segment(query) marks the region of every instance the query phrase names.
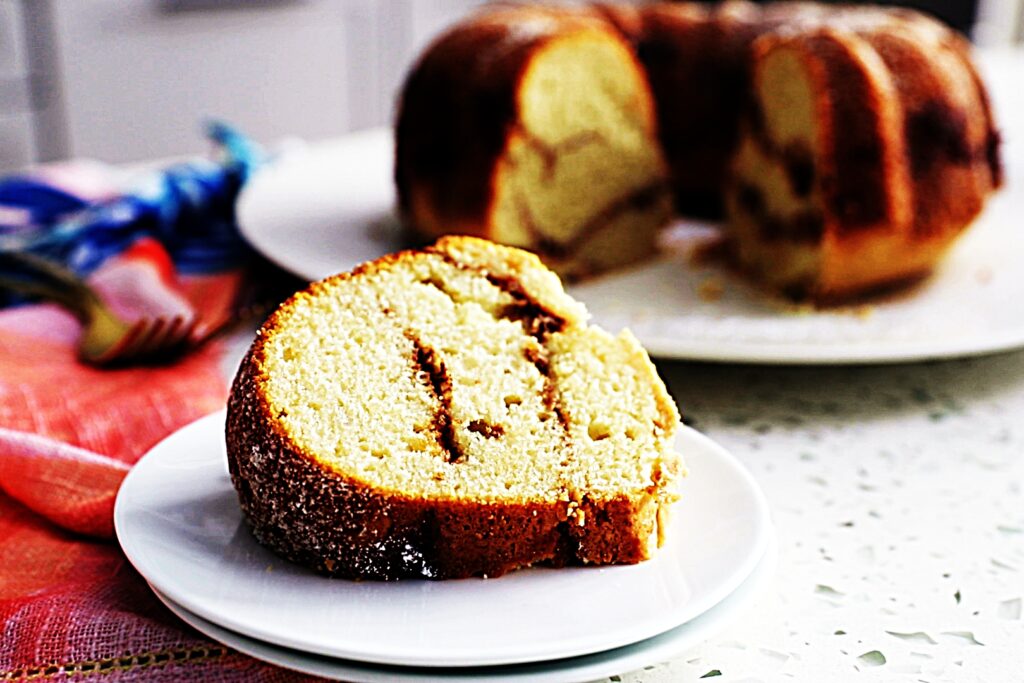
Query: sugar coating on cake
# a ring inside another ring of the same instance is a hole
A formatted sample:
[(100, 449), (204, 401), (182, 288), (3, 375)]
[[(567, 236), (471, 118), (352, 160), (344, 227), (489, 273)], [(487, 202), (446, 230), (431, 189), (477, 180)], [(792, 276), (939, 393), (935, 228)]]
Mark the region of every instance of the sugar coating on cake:
[(559, 280), (531, 254), (471, 238), (446, 238), (424, 251), (400, 253), (314, 285), (290, 299), (265, 324), (238, 374), (229, 405), (227, 436), (229, 465), (244, 511), (258, 539), (281, 554), (331, 574), (353, 578), (494, 576), (530, 564), (627, 563), (646, 559), (659, 542), (681, 464), (671, 445), (679, 415), (644, 351), (627, 331), (615, 337), (587, 324), (585, 309), (563, 292)]

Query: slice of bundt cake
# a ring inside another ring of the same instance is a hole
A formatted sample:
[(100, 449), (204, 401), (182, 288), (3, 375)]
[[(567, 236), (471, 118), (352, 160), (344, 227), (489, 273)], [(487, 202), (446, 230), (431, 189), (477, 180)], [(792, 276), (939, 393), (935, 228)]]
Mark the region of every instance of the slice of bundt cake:
[(820, 301), (839, 300), (927, 275), (940, 256), (980, 210), (985, 197), (1000, 183), (997, 144), (985, 93), (970, 64), (963, 41), (944, 26), (917, 14), (861, 8), (824, 12), (807, 9), (790, 17), (789, 29), (763, 34), (753, 45), (753, 103), (726, 188), (732, 238), (740, 265), (775, 289)]
[(287, 301), (264, 325), (237, 375), (228, 406), (227, 449), (230, 472), (248, 522), (259, 541), (284, 556), (336, 576), (367, 579), (444, 578), (499, 574), (532, 564), (633, 563), (646, 559), (659, 542), (680, 463), (671, 446), (679, 414), (645, 352), (628, 332), (615, 337), (587, 324), (585, 309), (563, 292), (557, 277), (529, 253), (469, 237), (449, 237), (422, 251), (400, 253), (315, 284)]
[(574, 276), (618, 266), (652, 254), (657, 230), (667, 222), (671, 207), (665, 168), (656, 138), (654, 110), (647, 82), (629, 44), (606, 22), (590, 12), (524, 7), (487, 11), (459, 25), (430, 46), (405, 83), (397, 124), (396, 175), (401, 210), (414, 231), (430, 238), (451, 232), (474, 235), (533, 250), (562, 275)]

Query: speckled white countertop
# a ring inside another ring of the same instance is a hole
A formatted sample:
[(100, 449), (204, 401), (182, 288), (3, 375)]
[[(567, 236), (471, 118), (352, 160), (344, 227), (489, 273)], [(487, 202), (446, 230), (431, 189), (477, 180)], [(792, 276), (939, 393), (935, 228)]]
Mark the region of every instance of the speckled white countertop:
[(765, 367), (664, 363), (658, 365), (689, 422), (730, 450), (747, 465), (768, 496), (781, 544), (776, 580), (739, 623), (678, 659), (617, 677), (624, 682), (688, 681), (708, 677), (720, 681), (1024, 681), (1024, 351), (978, 359), (899, 366), (831, 368)]
[[(625, 683), (660, 683), (698, 680), (705, 676), (716, 682), (839, 681), (1024, 683), (1024, 351), (966, 360), (871, 367), (763, 367), (661, 362), (659, 368), (688, 421), (736, 455), (752, 472), (769, 499), (779, 538), (779, 563), (775, 581), (743, 618), (728, 630), (676, 660), (616, 677)], [(1003, 124), (1010, 182), (1023, 175), (1024, 143), (1017, 120), (1007, 112), (1024, 112), (1024, 56), (1019, 50), (978, 54), (987, 78), (1000, 80), (993, 93)]]
[[(768, 497), (779, 538), (779, 562), (774, 582), (733, 626), (677, 659), (604, 680), (627, 683), (714, 682), (840, 681), (1024, 683), (1024, 351), (963, 360), (885, 366), (791, 367), (659, 362), (659, 368), (687, 421), (729, 450), (749, 468)], [(1018, 83), (1024, 57), (1018, 52), (986, 53), (982, 65), (990, 77), (1000, 73), (1007, 79), (995, 94), (1001, 112), (1024, 112), (1024, 82)], [(234, 336), (224, 363), (225, 374), (232, 376), (252, 334)], [(1005, 140), (1015, 159), (1024, 159), (1024, 136)], [(1008, 174), (1024, 175), (1024, 166), (1016, 166)]]

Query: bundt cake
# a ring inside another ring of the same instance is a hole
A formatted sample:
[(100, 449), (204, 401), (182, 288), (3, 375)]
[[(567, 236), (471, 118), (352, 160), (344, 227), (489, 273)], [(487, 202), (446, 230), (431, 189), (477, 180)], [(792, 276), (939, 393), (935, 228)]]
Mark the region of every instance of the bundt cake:
[(648, 558), (660, 541), (681, 464), (672, 444), (679, 418), (675, 406), (644, 351), (628, 332), (614, 337), (586, 323), (586, 309), (565, 294), (557, 278), (533, 254), (470, 237), (448, 237), (421, 251), (402, 252), (312, 285), (283, 304), (262, 327), (234, 382), (228, 408), (226, 435), (229, 469), (246, 518), (258, 540), (281, 555), (331, 575), (358, 579), (447, 578), (498, 574), (534, 564), (634, 563)]
[[(683, 215), (713, 217), (724, 213), (729, 251), (740, 267), (773, 290), (823, 303), (837, 302), (923, 276), (980, 211), (988, 195), (1001, 184), (999, 141), (984, 87), (971, 62), (966, 40), (936, 21), (910, 10), (789, 3), (757, 5), (738, 0), (714, 6), (682, 2), (633, 6), (604, 4), (587, 8), (484, 11), (452, 29), (431, 46), (409, 76), (400, 104), (396, 134), (396, 176), (402, 213), (414, 230), (432, 236), (445, 232), (480, 234), (536, 251), (554, 267), (575, 274), (621, 265), (650, 253), (662, 209), (617, 214), (611, 230), (602, 219), (608, 206), (624, 206), (590, 179), (603, 174), (596, 161), (560, 153), (558, 144), (543, 147), (550, 158), (566, 183), (532, 181), (541, 176), (510, 160), (525, 135), (556, 142), (576, 139), (552, 118), (528, 119), (523, 112), (553, 105), (568, 113), (593, 110), (576, 102), (605, 97), (608, 68), (633, 83), (635, 70), (627, 55), (598, 67), (568, 39), (585, 25), (588, 36), (616, 36), (630, 46), (643, 76), (629, 91), (653, 96), (657, 124), (638, 138), (648, 147), (628, 157), (650, 159), (644, 173), (625, 174), (621, 187), (655, 187), (664, 157), (676, 209)], [(558, 58), (566, 71), (559, 87), (539, 87), (524, 76), (552, 43), (563, 45)], [(495, 209), (502, 196), (524, 196), (550, 207), (572, 207), (573, 217), (551, 210), (540, 231), (530, 211), (508, 211), (496, 230)], [(626, 125), (623, 118), (602, 118), (601, 139), (617, 141)], [(616, 147), (601, 146), (600, 164), (615, 165)]]

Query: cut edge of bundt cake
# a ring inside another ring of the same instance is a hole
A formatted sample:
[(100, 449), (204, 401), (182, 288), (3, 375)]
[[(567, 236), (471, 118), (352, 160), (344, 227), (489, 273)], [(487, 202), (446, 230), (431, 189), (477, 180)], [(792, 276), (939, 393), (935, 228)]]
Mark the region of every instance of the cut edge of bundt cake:
[(771, 286), (797, 297), (822, 295), (822, 281), (828, 275), (827, 244), (856, 233), (874, 242), (881, 232), (902, 239), (910, 224), (900, 138), (893, 109), (893, 87), (880, 61), (861, 40), (827, 29), (790, 35), (767, 34), (754, 44), (752, 103), (734, 162), (727, 200), (730, 216), (730, 235), (740, 266)]
[[(932, 20), (912, 14), (896, 24), (887, 12), (840, 9), (797, 31), (777, 30), (754, 41), (752, 101), (734, 160), (726, 197), (732, 253), (741, 268), (779, 292), (828, 305), (923, 279), (982, 208), (984, 197), (999, 185), (997, 141), (983, 88), (970, 66), (961, 40)], [(921, 56), (922, 45), (931, 51), (929, 59)]]
[[(403, 94), (397, 127), (396, 175), (403, 214), (413, 230), (430, 238), (457, 231), (532, 250), (562, 276), (576, 277), (635, 262), (655, 252), (657, 234), (671, 216), (671, 198), (664, 161), (658, 144), (654, 108), (646, 77), (629, 43), (595, 12), (520, 7), (482, 14), (435, 41), (411, 73)], [(430, 143), (436, 155), (451, 155), (450, 165), (461, 168), (458, 180), (436, 173), (440, 164), (424, 151)], [(464, 137), (483, 132), (485, 152), (462, 153)], [(453, 148), (441, 150), (438, 139), (452, 139)], [(475, 38), (493, 33), (496, 39), (483, 44)], [(463, 60), (473, 58), (477, 68), (466, 70)], [(416, 136), (433, 137), (431, 143)], [(430, 131), (423, 122), (434, 122)]]
[(496, 575), (530, 564), (631, 563), (647, 559), (661, 540), (682, 465), (672, 443), (679, 417), (674, 404), (642, 348), (628, 332), (614, 337), (586, 323), (586, 310), (564, 293), (556, 276), (528, 253), (468, 237), (449, 237), (422, 251), (402, 252), (316, 284), (288, 300), (262, 327), (233, 384), (227, 423), (228, 464), (244, 512), (258, 540), (283, 555), (335, 576), (378, 579)]

